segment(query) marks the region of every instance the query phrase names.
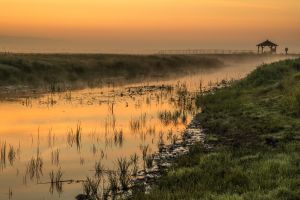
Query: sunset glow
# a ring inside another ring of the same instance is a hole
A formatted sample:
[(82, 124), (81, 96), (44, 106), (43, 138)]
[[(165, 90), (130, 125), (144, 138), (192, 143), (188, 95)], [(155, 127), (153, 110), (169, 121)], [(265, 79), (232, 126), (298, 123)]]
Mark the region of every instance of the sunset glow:
[[(295, 46), (299, 45), (300, 37), (300, 14), (298, 10), (300, 2), (293, 0), (282, 1), (276, 0), (190, 0), (183, 1), (177, 0), (138, 0), (123, 1), (119, 0), (78, 0), (74, 1), (68, 0), (0, 0), (1, 5), (0, 12), (0, 47), (13, 50), (28, 51), (42, 51), (41, 46), (45, 46), (44, 51), (86, 51), (97, 52), (106, 51), (110, 52), (151, 51), (167, 48), (226, 48), (230, 45), (234, 48), (241, 48), (250, 49), (255, 48), (255, 42), (268, 38), (273, 39), (284, 45)], [(31, 47), (27, 45), (34, 42)], [(18, 42), (18, 48), (14, 48)]]

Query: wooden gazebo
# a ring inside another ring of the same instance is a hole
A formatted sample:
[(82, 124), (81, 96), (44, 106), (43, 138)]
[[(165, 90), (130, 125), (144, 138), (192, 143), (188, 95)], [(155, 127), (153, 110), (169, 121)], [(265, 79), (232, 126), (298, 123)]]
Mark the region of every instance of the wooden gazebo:
[[(266, 53), (266, 51), (264, 51), (265, 46), (266, 47), (269, 47), (270, 49), (269, 53), (276, 53), (277, 49), (277, 47), (278, 45), (268, 40), (265, 41), (256, 45), (258, 48), (258, 53)], [(260, 50), (261, 48), (261, 52)]]

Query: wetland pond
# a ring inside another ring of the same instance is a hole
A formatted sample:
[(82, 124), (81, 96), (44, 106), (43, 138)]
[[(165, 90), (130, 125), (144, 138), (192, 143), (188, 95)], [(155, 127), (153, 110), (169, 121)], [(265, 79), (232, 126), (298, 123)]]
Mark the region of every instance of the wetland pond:
[[(28, 199), (32, 200), (51, 199), (73, 199), (83, 191), (83, 182), (86, 178), (97, 175), (97, 166), (109, 171), (117, 169), (117, 160), (121, 158), (128, 159), (138, 157), (136, 164), (139, 170), (143, 168), (143, 151), (147, 150), (146, 154), (156, 153), (159, 144), (163, 143), (167, 144), (179, 138), (187, 125), (198, 111), (195, 105), (195, 97), (202, 87), (207, 89), (217, 82), (224, 80), (238, 79), (243, 77), (256, 67), (252, 66), (240, 66), (219, 68), (215, 71), (205, 72), (166, 81), (159, 81), (115, 87), (109, 86), (101, 88), (88, 89), (51, 94), (45, 94), (39, 97), (0, 102), (0, 113), (1, 117), (0, 124), (0, 199)], [(100, 184), (104, 187), (108, 182), (104, 179)], [(56, 180), (60, 181), (58, 185), (52, 183)]]

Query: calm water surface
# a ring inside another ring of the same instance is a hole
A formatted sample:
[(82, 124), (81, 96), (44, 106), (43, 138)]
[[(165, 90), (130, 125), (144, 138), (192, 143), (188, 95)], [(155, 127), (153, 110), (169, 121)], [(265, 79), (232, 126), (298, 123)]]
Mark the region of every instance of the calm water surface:
[[(1, 149), (0, 172), (0, 199), (73, 199), (78, 193), (82, 192), (82, 185), (81, 180), (85, 180), (86, 176), (92, 177), (95, 173), (94, 167), (96, 162), (101, 162), (105, 169), (116, 170), (116, 159), (123, 157), (128, 158), (135, 153), (140, 157), (139, 162), (141, 164), (142, 146), (149, 146), (148, 154), (157, 151), (159, 142), (170, 143), (173, 138), (179, 137), (197, 110), (194, 104), (194, 97), (199, 90), (201, 84), (206, 88), (217, 81), (241, 78), (255, 67), (226, 67), (213, 72), (192, 75), (170, 81), (153, 82), (124, 86), (115, 88), (111, 87), (91, 89), (54, 94), (47, 94), (38, 98), (21, 99), (10, 102), (0, 102), (0, 145)], [(62, 172), (61, 180), (69, 180), (58, 188), (51, 187), (49, 174), (53, 171), (55, 173)], [(176, 117), (169, 118), (165, 116), (171, 115)], [(182, 101), (182, 93), (185, 99)]]

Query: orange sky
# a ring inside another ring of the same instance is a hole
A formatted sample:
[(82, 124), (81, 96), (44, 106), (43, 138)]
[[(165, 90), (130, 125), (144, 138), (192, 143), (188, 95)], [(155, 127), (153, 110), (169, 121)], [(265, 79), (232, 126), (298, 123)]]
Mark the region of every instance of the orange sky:
[(280, 45), (287, 46), (295, 50), (300, 50), (300, 1), (295, 0), (176, 0), (43, 0), (0, 0), (0, 48), (18, 51), (33, 51), (116, 52), (149, 52), (167, 48), (215, 48), (238, 49), (253, 49), (258, 41), (268, 38), (275, 40)]

